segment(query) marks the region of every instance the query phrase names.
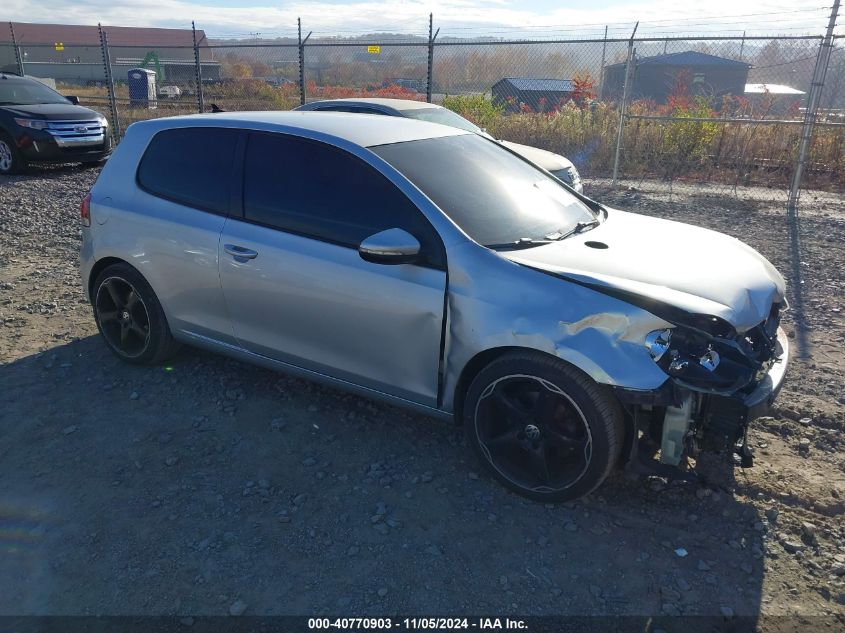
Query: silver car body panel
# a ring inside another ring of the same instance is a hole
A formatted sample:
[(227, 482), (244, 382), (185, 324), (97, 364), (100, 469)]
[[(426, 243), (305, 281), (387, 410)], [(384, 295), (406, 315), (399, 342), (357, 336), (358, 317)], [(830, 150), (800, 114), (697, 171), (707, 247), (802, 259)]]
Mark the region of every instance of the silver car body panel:
[[(678, 295), (699, 296), (671, 271), (679, 262), (648, 255), (655, 233), (673, 228), (641, 217), (613, 210), (602, 226), (554, 245), (513, 252), (495, 252), (478, 245), (399, 172), (364, 146), (466, 133), (452, 128), (398, 117), (296, 112), (195, 115), (133, 124), (92, 190), (92, 227), (83, 229), (81, 272), (86, 288), (94, 262), (108, 256), (126, 260), (140, 271), (157, 293), (176, 338), (247, 360), (312, 377), (429, 411), (453, 412), (457, 388), (467, 364), (480, 353), (515, 347), (543, 351), (570, 362), (600, 383), (640, 390), (657, 389), (668, 377), (651, 358), (643, 343), (646, 333), (672, 325), (643, 309), (548, 272), (562, 272), (618, 278), (624, 266), (640, 289), (666, 298), (660, 279), (670, 280)], [(385, 175), (416, 204), (442, 238), (448, 259), (447, 272), (410, 265), (378, 265), (363, 261), (355, 250), (191, 209), (148, 195), (135, 185), (136, 165), (153, 135), (164, 128), (208, 125), (285, 133), (315, 139), (351, 152)], [(740, 281), (753, 290), (752, 297), (701, 291), (715, 307), (721, 305), (741, 322), (752, 318), (744, 303), (759, 307), (775, 276), (759, 255), (723, 235), (677, 226), (678, 235), (687, 233), (698, 251), (712, 252), (714, 244), (749, 267)], [(619, 258), (616, 265), (591, 259), (592, 272), (574, 264), (592, 256), (585, 239), (606, 239)], [(653, 257), (656, 278), (632, 268), (635, 258)], [(239, 261), (226, 247), (232, 243), (258, 252), (256, 258)], [(716, 287), (704, 274), (690, 269), (699, 284)], [(767, 293), (769, 299), (782, 296), (782, 279)]]
[[(130, 126), (124, 139), (103, 170), (104, 177), (100, 177), (92, 190), (91, 213), (94, 230), (83, 230), (83, 253), (91, 253), (95, 259), (114, 258), (125, 260), (140, 271), (153, 288), (164, 308), (175, 335), (184, 327), (234, 343), (233, 332), (220, 289), (218, 267), (218, 245), (225, 217), (203, 212), (148, 194), (135, 184), (135, 171), (138, 158), (142, 155), (151, 136)], [(88, 275), (93, 264), (89, 256), (82, 259), (82, 270), (87, 285)], [(108, 230), (95, 230), (104, 224)]]
[[(765, 320), (773, 304), (783, 301), (785, 289), (783, 277), (764, 257), (738, 240), (724, 234), (691, 225), (610, 209), (606, 221), (596, 228), (562, 241), (531, 249), (506, 253), (507, 257), (515, 261), (584, 282), (613, 287), (656, 299), (694, 314), (703, 314), (721, 317), (742, 333)], [(694, 252), (714, 253), (705, 260), (685, 255)], [(654, 247), (656, 235), (662, 247)]]
[(408, 125), (408, 120), (400, 117), (387, 117), (338, 112), (316, 114), (305, 111), (262, 111), (258, 112), (228, 112), (213, 114), (199, 114), (144, 121), (145, 129), (155, 130), (183, 126), (210, 126), (289, 133), (349, 146), (367, 147), (423, 139), (466, 134), (470, 132), (433, 123), (414, 121), (423, 125)]
[(511, 262), (504, 254), (487, 250), (469, 242), (449, 250), (449, 315), (444, 384), (444, 409), (453, 410), (453, 398), (464, 368), (477, 354), (490, 350), (512, 348), (533, 349), (557, 356), (579, 368), (598, 382), (640, 390), (655, 389), (666, 381), (667, 376), (652, 360), (643, 344), (644, 337), (649, 331), (670, 327), (669, 323), (640, 308), (589, 289)]
[[(154, 290), (165, 311), (174, 334), (185, 327), (230, 342), (235, 341), (220, 286), (218, 268), (218, 244), (225, 217), (195, 211), (138, 190), (120, 201), (120, 205), (109, 208), (108, 231), (94, 231), (91, 246), (98, 259), (109, 257), (123, 259), (139, 270)], [(91, 215), (95, 217), (104, 210), (103, 205), (92, 205)]]
[[(446, 272), (413, 265), (383, 265), (363, 261), (357, 250), (229, 218), (223, 230), (220, 259), (220, 278), (239, 345), (248, 351), (431, 406), (437, 405), (440, 356)], [(225, 243), (233, 243), (259, 253), (254, 259), (245, 260), (222, 252)]]

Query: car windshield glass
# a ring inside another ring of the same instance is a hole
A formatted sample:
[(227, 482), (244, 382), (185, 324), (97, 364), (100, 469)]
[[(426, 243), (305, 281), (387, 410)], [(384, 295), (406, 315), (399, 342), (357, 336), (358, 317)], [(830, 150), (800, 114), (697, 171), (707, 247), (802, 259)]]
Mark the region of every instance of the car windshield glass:
[(369, 148), (392, 165), (413, 183), (474, 240), (483, 245), (505, 245), (520, 241), (525, 245), (529, 241), (539, 244), (548, 239), (560, 239), (574, 230), (579, 224), (595, 220), (594, 212), (556, 180), (493, 142), (475, 134), (463, 134), (449, 137), (418, 140), (373, 147)]
[(57, 103), (67, 104), (70, 102), (58, 93), (41, 83), (33, 80), (0, 78), (0, 103), (10, 105), (59, 104)]
[(440, 124), (483, 135), (483, 131), (472, 123), (454, 112), (445, 108), (436, 107), (430, 108), (413, 108), (400, 111), (406, 117)]

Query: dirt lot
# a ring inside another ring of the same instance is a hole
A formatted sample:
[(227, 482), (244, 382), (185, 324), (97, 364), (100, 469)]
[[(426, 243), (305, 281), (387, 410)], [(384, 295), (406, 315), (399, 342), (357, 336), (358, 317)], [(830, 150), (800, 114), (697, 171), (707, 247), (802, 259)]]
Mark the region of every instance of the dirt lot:
[[(774, 417), (756, 423), (750, 437), (758, 460), (749, 471), (709, 464), (709, 485), (672, 483), (617, 474), (587, 501), (559, 506), (537, 505), (507, 493), (481, 473), (464, 445), (459, 428), (279, 374), (188, 349), (166, 367), (134, 368), (118, 362), (100, 341), (77, 277), (78, 204), (97, 171), (55, 167), (0, 181), (0, 614), (468, 614), (587, 614), (832, 615), (845, 620), (845, 238), (845, 201), (833, 196), (804, 196), (798, 256), (782, 206), (741, 191), (743, 198), (711, 197), (683, 188), (673, 196), (628, 190), (597, 196), (617, 206), (707, 226), (738, 236), (760, 250), (788, 277), (791, 307), (785, 323), (796, 349), (795, 361)], [(702, 267), (719, 253), (675, 253), (675, 257), (700, 257)]]

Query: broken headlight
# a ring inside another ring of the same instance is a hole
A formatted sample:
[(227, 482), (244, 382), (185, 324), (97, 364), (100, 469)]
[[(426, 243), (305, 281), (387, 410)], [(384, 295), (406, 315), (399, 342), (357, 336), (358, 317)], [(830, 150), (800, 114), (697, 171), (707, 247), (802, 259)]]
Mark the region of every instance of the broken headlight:
[(733, 341), (712, 336), (696, 328), (686, 327), (678, 325), (674, 328), (650, 332), (645, 338), (644, 343), (651, 356), (664, 372), (688, 387), (701, 390), (723, 392), (736, 390), (748, 384), (754, 377), (758, 364), (752, 359)]
[(671, 329), (663, 329), (650, 332), (646, 335), (644, 343), (654, 361), (659, 361), (669, 349), (672, 333)]

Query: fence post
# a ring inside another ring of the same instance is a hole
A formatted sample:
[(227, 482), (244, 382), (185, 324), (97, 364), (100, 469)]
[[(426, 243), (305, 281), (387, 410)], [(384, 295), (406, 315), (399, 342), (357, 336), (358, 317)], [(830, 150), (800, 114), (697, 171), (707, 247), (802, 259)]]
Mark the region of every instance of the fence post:
[(14, 52), (19, 75), (22, 77), (24, 76), (24, 68), (23, 57), (19, 47), (17, 43), (13, 24), (10, 20), (9, 24)]
[(608, 32), (608, 27), (606, 24), (605, 29), (602, 50), (601, 63), (599, 77), (599, 89), (598, 96), (599, 100), (602, 100), (604, 91), (603, 88), (604, 74), (604, 70), (606, 59), (607, 36)]
[(192, 20), (192, 37), (195, 62), (195, 76), (197, 95), (197, 104), (199, 113), (204, 113), (204, 98), (202, 80), (201, 64), (199, 48), (196, 36), (195, 22)]
[(305, 72), (305, 44), (313, 32), (309, 32), (305, 39), (302, 38), (301, 19), (297, 19), (298, 24), (299, 74), (300, 96), (300, 105), (304, 105), (306, 101)]
[(637, 22), (629, 40), (623, 89), (623, 93), (618, 125), (613, 173), (612, 184), (615, 187), (618, 183), (618, 173), (622, 146), (624, 127), (624, 122), (628, 97), (632, 80), (632, 69), (635, 64), (634, 38), (638, 27), (639, 22)]
[(833, 32), (838, 14), (840, 0), (834, 0), (826, 34), (820, 45), (810, 87), (796, 163), (790, 188), (787, 209), (788, 213), (794, 215), (800, 193), (801, 182), (811, 142), (818, 109), (833, 46)]
[(119, 141), (121, 136), (121, 129), (118, 114), (110, 56), (110, 52), (108, 44), (107, 34), (99, 23), (98, 28), (100, 39), (102, 58), (103, 58), (104, 72), (107, 85), (108, 96), (112, 120), (112, 137), (116, 145)]
[(430, 13), (429, 20), (429, 33), (428, 50), (427, 73), (426, 102), (431, 103), (432, 101), (433, 73), (434, 53), (435, 40), (439, 32), (439, 26), (436, 32), (433, 33), (433, 13)]

